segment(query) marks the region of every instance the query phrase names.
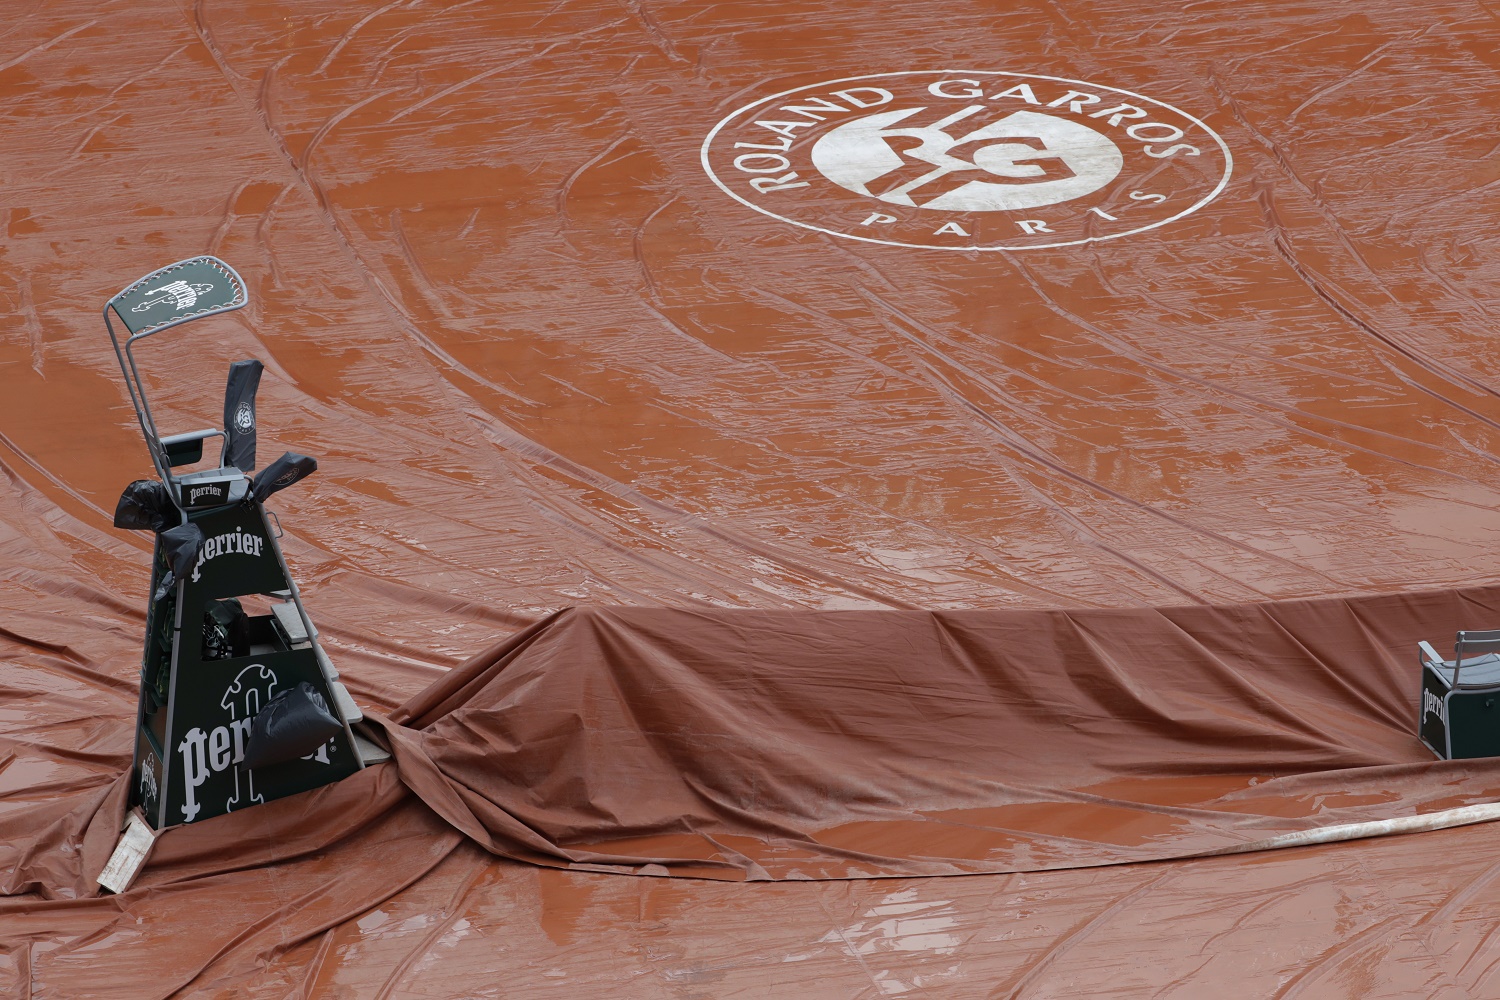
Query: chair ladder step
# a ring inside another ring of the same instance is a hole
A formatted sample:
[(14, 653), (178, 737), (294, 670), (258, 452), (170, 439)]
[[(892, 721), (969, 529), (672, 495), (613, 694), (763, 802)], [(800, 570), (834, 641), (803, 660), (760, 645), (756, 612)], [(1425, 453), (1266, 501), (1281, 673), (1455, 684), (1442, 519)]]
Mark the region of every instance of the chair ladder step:
[(390, 760), (392, 755), (387, 751), (357, 732), (354, 735), (355, 749), (366, 766)]
[(363, 713), (342, 683), (338, 681), (330, 681), (329, 686), (337, 705), (338, 716), (350, 724), (363, 720)]

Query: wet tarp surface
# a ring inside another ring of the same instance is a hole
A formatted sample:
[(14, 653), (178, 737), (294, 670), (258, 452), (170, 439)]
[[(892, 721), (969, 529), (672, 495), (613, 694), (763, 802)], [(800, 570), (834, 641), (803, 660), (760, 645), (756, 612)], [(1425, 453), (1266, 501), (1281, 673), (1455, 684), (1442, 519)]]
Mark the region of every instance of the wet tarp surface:
[[(0, 262), (0, 780), (0, 983), (18, 996), (1203, 996), (1482, 996), (1497, 991), (1495, 832), (1491, 826), (1234, 857), (1185, 856), (1328, 823), (1426, 812), (1493, 799), (1499, 773), (1487, 762), (1435, 764), (1415, 741), (1415, 640), (1496, 624), (1496, 183), (1494, 14), (1480, 4), (1196, 4), (1177, 10), (1081, 0), (1043, 6), (615, 3), (297, 2), (258, 4), (25, 0), (0, 35), (5, 240)], [(119, 898), (91, 895), (126, 794), (149, 540), (109, 526), (116, 496), (150, 468), (97, 316), (104, 299), (152, 267), (206, 251), (235, 264), (249, 284), (249, 308), (163, 337), (146, 364), (159, 424), (172, 432), (213, 424), (228, 362), (261, 358), (261, 447), (319, 456), (319, 476), (273, 499), (289, 559), (345, 682), (386, 725), (398, 759), (331, 787), (166, 833), (138, 886)], [(956, 114), (1013, 144), (916, 149)]]
[(1410, 648), (1435, 624), (1500, 615), (1493, 590), (1240, 607), (1064, 612), (687, 612), (670, 609), (567, 610), (459, 669), (399, 714), (407, 726), (390, 729), (403, 779), (434, 811), (496, 854), (570, 867), (729, 878), (814, 878), (1028, 871), (1158, 859), (1220, 850), (1315, 825), (1357, 822), (1490, 801), (1500, 789), (1500, 769), (1486, 761), (1436, 764), (1412, 735)]

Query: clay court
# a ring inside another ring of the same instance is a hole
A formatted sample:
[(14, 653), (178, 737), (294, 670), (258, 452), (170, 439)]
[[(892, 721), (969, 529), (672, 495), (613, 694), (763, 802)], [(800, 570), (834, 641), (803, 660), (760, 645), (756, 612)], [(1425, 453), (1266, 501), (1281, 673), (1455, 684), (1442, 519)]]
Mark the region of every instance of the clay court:
[[(1310, 831), (1441, 814), (1500, 800), (1494, 759), (1439, 761), (1417, 739), (1420, 639), (1450, 651), (1456, 630), (1499, 628), (1500, 246), (1496, 14), (1482, 3), (907, 3), (410, 0), (15, 0), (0, 37), (0, 309), (0, 992), (16, 997), (483, 998), (1456, 998), (1500, 995), (1496, 824), (1285, 847)], [(110, 896), (95, 884), (128, 807), (153, 538), (111, 524), (120, 489), (153, 473), (99, 310), (151, 269), (204, 253), (239, 270), (250, 304), (163, 335), (148, 347), (155, 419), (174, 432), (215, 422), (230, 361), (259, 358), (263, 452), (316, 455), (318, 473), (268, 503), (323, 645), (394, 759), (319, 789), (165, 830), (133, 888)]]

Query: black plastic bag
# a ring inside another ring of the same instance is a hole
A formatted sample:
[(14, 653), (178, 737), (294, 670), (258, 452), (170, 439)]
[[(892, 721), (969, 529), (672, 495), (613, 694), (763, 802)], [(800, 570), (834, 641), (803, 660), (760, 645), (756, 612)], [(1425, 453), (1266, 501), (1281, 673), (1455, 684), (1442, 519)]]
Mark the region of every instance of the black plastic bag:
[(297, 482), (316, 471), (317, 463), (314, 458), (287, 452), (256, 475), (251, 486), (250, 498), (261, 503), (271, 495)]
[(330, 712), (325, 700), (309, 683), (304, 681), (272, 698), (253, 718), (243, 766), (251, 769), (290, 761), (313, 753), (331, 737), (342, 731), (342, 723)]
[(115, 511), (113, 523), (115, 527), (130, 530), (150, 530), (158, 533), (180, 520), (180, 515), (165, 485), (157, 480), (139, 480), (129, 484), (122, 492)]
[(159, 536), (160, 547), (171, 569), (163, 577), (153, 600), (159, 600), (175, 586), (176, 581), (190, 574), (206, 541), (204, 533), (198, 525), (190, 522), (162, 531)]
[(191, 572), (206, 541), (206, 535), (196, 523), (186, 523), (166, 530), (160, 533), (160, 537), (163, 553), (176, 576), (182, 578)]

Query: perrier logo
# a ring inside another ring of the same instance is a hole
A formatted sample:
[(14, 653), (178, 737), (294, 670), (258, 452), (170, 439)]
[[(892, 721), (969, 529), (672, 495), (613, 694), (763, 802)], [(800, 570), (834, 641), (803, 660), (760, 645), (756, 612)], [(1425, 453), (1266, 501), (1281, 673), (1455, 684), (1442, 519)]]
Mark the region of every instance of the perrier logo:
[(149, 289), (148, 293), (156, 296), (132, 307), (132, 312), (144, 312), (158, 305), (168, 304), (175, 310), (188, 309), (195, 305), (199, 297), (215, 288), (212, 283), (190, 283), (180, 280), (176, 280), (157, 288)]
[(789, 90), (742, 107), (718, 123), (701, 150), (704, 167), (719, 187), (748, 206), (786, 222), (831, 234), (892, 245), (963, 250), (1009, 250), (1063, 246), (1122, 237), (1180, 219), (1211, 201), (1227, 183), (1233, 161), (1223, 141), (1200, 120), (1167, 104), (1116, 88), (1059, 78), (994, 71), (921, 71), (842, 79)]

